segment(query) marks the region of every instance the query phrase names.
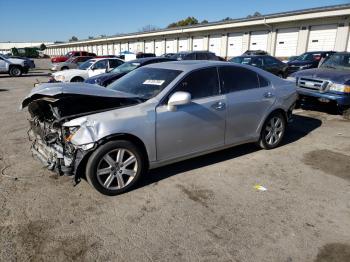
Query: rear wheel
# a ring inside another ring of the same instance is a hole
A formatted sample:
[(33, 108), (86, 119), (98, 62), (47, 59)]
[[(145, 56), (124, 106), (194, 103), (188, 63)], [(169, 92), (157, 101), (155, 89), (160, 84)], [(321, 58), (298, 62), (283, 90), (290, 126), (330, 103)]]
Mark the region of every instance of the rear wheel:
[(98, 148), (90, 157), (87, 163), (86, 170), (86, 176), (89, 183), (91, 185), (102, 194), (109, 195), (117, 195), (128, 191), (138, 180), (145, 171), (145, 165), (144, 158), (140, 150), (133, 143), (123, 140), (118, 141), (112, 141), (105, 144)]
[(268, 117), (263, 126), (260, 137), (259, 142), (260, 147), (264, 149), (272, 149), (278, 147), (278, 146), (281, 142), (284, 136), (286, 127), (286, 121), (284, 116), (280, 113), (273, 113)]
[(12, 66), (14, 67), (11, 67), (9, 72), (10, 76), (17, 77), (18, 77), (22, 75), (22, 68), (21, 68), (17, 66)]
[(84, 82), (84, 79), (81, 77), (75, 77), (70, 81), (73, 82)]

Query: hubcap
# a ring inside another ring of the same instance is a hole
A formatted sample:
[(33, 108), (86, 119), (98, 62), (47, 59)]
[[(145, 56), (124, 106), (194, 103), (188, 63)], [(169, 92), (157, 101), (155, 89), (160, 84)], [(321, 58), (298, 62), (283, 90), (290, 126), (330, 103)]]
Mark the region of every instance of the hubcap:
[(14, 68), (13, 71), (14, 75), (19, 75), (20, 74), (20, 70), (18, 68)]
[(104, 156), (100, 161), (97, 168), (97, 178), (100, 184), (105, 188), (111, 190), (121, 189), (127, 186), (135, 177), (137, 173), (138, 169), (138, 163), (136, 158), (134, 154), (126, 149), (120, 148), (111, 151), (104, 155)]
[(272, 146), (278, 143), (280, 140), (283, 134), (284, 130), (284, 125), (282, 119), (278, 117), (273, 117), (268, 123), (265, 130), (266, 132), (265, 139), (266, 143)]

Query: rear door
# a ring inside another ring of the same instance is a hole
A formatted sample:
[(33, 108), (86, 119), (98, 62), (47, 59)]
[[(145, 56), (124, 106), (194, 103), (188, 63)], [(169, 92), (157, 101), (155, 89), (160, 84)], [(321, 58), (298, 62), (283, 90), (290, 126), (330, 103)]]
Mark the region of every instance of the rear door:
[[(218, 75), (216, 66), (211, 68), (203, 69), (192, 72), (180, 82), (169, 95), (164, 103), (158, 106), (156, 110), (157, 118), (156, 130), (157, 160), (166, 160), (184, 156), (225, 145), (224, 144), (226, 111), (225, 96), (220, 93), (220, 89)], [(167, 108), (167, 101), (171, 94), (178, 91), (185, 91), (191, 94), (192, 100), (190, 104), (178, 106), (176, 111), (169, 111)]]
[(275, 101), (275, 93), (273, 88), (267, 79), (259, 75), (254, 71), (246, 68), (235, 66), (224, 66), (219, 69), (220, 73), (221, 83), (223, 90), (226, 94), (227, 112), (226, 122), (225, 143), (230, 144), (240, 143), (254, 139), (258, 136), (258, 128), (260, 123), (266, 114), (266, 113)]
[(104, 73), (105, 73), (108, 68), (108, 59), (103, 59), (105, 60), (100, 60), (95, 63), (88, 71), (89, 77), (90, 77)]
[(0, 72), (6, 72), (7, 70), (6, 64), (7, 64), (5, 60), (1, 57), (0, 58)]

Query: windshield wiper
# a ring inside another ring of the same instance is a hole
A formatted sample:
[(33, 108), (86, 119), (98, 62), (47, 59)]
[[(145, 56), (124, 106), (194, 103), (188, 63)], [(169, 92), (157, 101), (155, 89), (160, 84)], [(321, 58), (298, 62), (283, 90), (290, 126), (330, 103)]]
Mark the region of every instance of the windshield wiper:
[(328, 65), (322, 65), (322, 67), (334, 69), (336, 69), (336, 67)]

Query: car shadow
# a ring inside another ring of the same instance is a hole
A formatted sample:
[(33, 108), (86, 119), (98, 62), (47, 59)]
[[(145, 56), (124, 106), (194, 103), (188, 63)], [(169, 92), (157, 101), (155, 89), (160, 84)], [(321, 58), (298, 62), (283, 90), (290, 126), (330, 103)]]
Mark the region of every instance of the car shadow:
[(14, 77), (7, 75), (0, 75), (0, 79), (9, 78), (22, 78), (37, 77), (48, 77), (49, 75), (48, 73), (44, 73), (38, 74), (40, 73), (32, 74), (28, 73), (30, 74), (23, 74), (22, 76), (18, 77)]
[[(148, 175), (143, 177), (136, 187), (139, 188), (152, 184), (187, 171), (196, 169), (232, 159), (255, 152), (261, 150), (258, 146), (253, 143), (247, 144), (237, 146), (216, 152), (197, 157), (187, 160), (155, 169), (149, 171)], [(306, 136), (311, 132), (318, 128), (322, 125), (322, 121), (318, 119), (306, 116), (297, 115), (293, 115), (293, 122), (289, 124), (287, 132), (281, 147), (295, 142)]]
[(309, 101), (307, 102), (301, 102), (300, 106), (299, 107), (304, 110), (307, 111), (315, 111), (325, 113), (332, 115), (341, 115), (340, 111), (338, 109), (335, 104), (326, 104), (313, 101)]

